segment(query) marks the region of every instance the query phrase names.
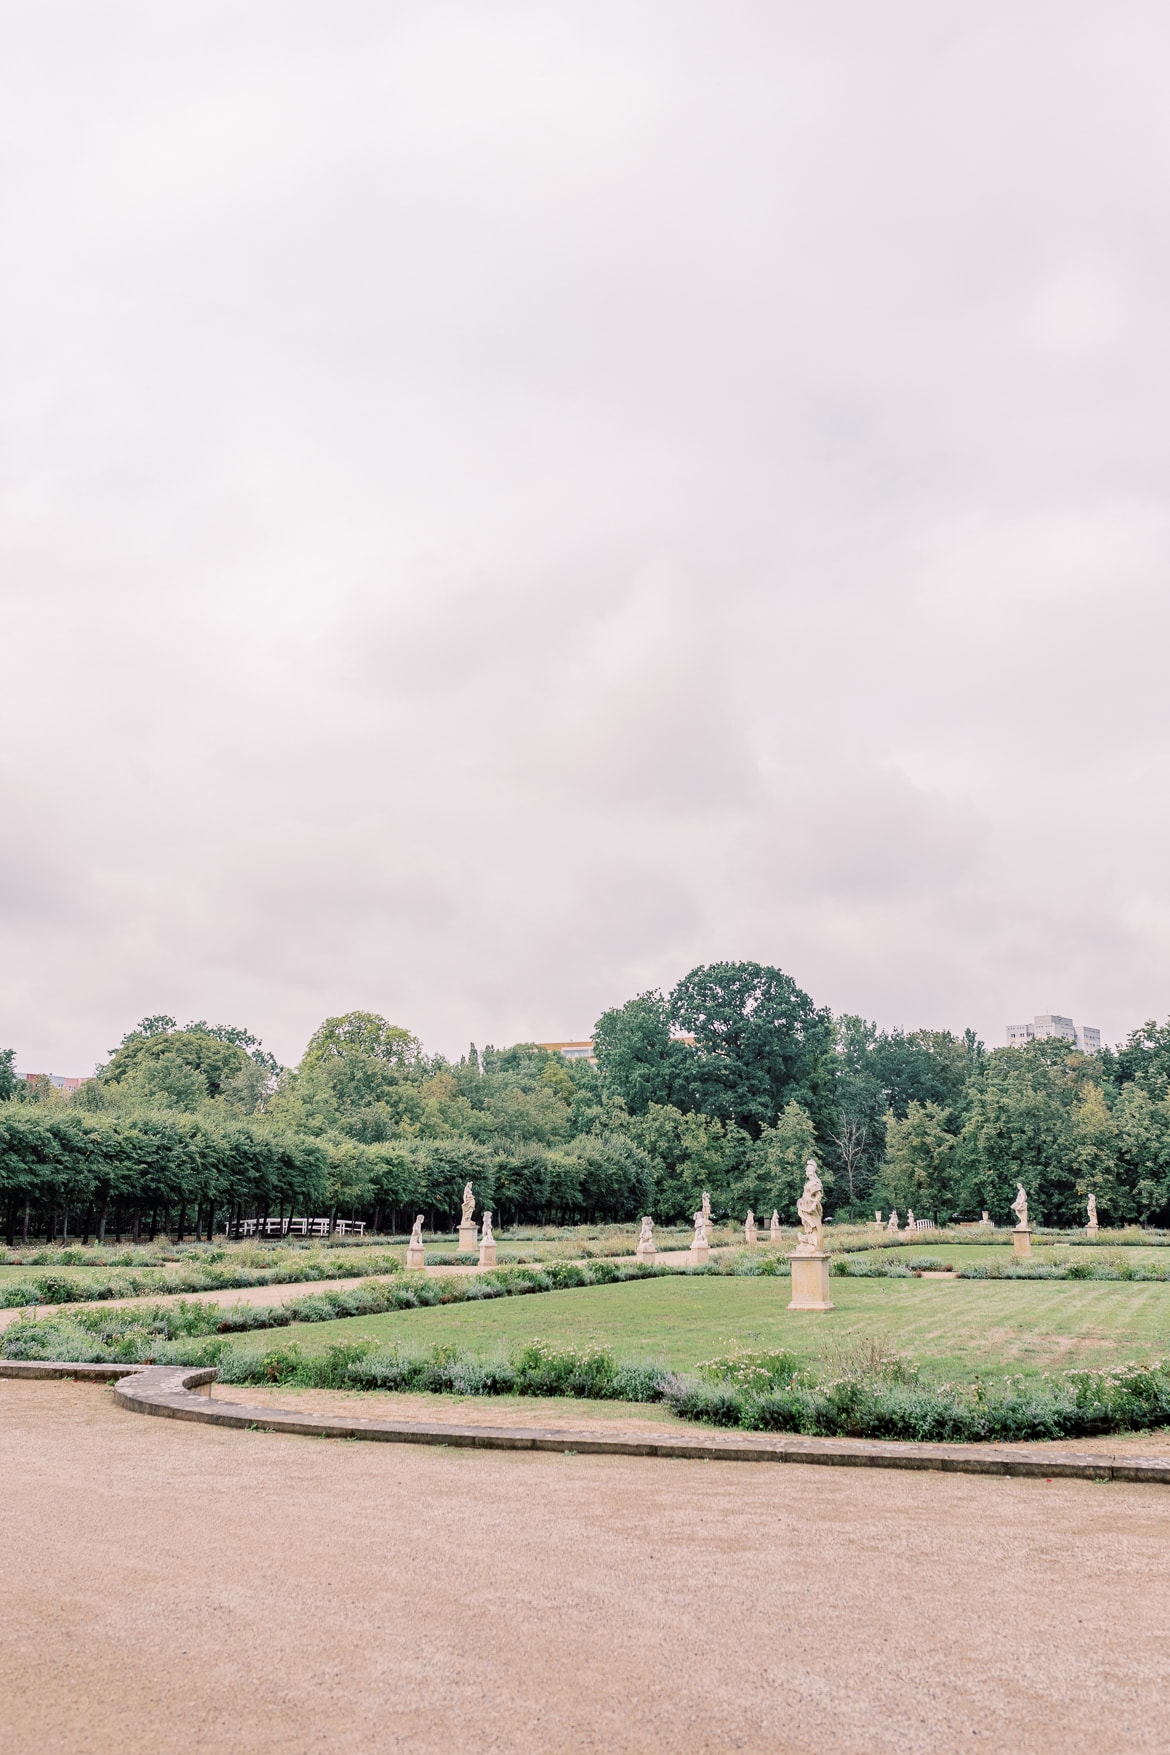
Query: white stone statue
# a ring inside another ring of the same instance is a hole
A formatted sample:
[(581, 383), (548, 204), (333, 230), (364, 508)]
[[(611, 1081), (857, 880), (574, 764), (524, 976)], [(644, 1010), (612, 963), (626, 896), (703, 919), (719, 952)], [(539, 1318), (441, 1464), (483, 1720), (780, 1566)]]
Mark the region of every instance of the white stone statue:
[(916, 1231), (916, 1224), (914, 1215), (912, 1209), (907, 1209), (906, 1225), (905, 1229), (907, 1234), (912, 1233)]
[(1087, 1209), (1088, 1219), (1086, 1229), (1091, 1232), (1097, 1231), (1099, 1227), (1095, 1194), (1089, 1194), (1087, 1201)]
[(469, 1181), (463, 1192), (462, 1211), (460, 1223), (461, 1227), (468, 1227), (472, 1224), (475, 1204), (472, 1185)]
[(1027, 1197), (1022, 1184), (1018, 1182), (1016, 1199), (1011, 1206), (1011, 1210), (1017, 1214), (1018, 1220), (1015, 1230), (1028, 1230), (1029, 1226)]
[(494, 1236), (492, 1230), (492, 1215), (491, 1211), (485, 1211), (483, 1215), (480, 1241), (482, 1247), (489, 1247), (494, 1245)]
[(744, 1230), (746, 1243), (750, 1245), (757, 1243), (757, 1228), (754, 1211), (749, 1209), (746, 1217)]
[(777, 1209), (774, 1209), (770, 1223), (770, 1241), (778, 1244), (781, 1240), (782, 1232)]
[(693, 1215), (695, 1229), (692, 1244), (692, 1249), (707, 1248), (709, 1243), (705, 1212), (701, 1209)]
[(802, 1233), (797, 1245), (797, 1254), (819, 1253), (822, 1249), (823, 1239), (823, 1187), (814, 1161), (810, 1159), (806, 1166), (806, 1181), (804, 1189), (796, 1204), (798, 1216), (801, 1222)]
[(701, 1208), (703, 1216), (705, 1229), (709, 1232), (713, 1225), (710, 1200), (708, 1191), (704, 1190), (702, 1194)]
[(424, 1249), (422, 1234), (424, 1219), (424, 1215), (420, 1214), (415, 1219), (409, 1242), (409, 1249), (414, 1250), (420, 1250)]
[(641, 1227), (636, 1249), (636, 1255), (652, 1255), (656, 1253), (656, 1248), (653, 1236), (653, 1219), (645, 1215), (641, 1220)]
[(889, 1220), (886, 1228), (888, 1233), (892, 1234), (897, 1232), (899, 1228), (899, 1222), (897, 1210), (893, 1209), (890, 1214)]

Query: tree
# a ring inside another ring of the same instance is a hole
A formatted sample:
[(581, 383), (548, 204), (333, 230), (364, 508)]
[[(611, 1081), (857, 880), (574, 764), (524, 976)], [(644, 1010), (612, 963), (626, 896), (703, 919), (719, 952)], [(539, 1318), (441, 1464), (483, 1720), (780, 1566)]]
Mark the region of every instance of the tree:
[(934, 1102), (921, 1104), (912, 1100), (903, 1119), (891, 1113), (887, 1123), (887, 1146), (883, 1180), (891, 1203), (904, 1209), (917, 1206), (921, 1217), (924, 1209), (936, 1218), (949, 1215), (952, 1197), (951, 1166), (957, 1138), (948, 1128), (949, 1113)]
[(652, 991), (641, 994), (621, 1007), (604, 1012), (593, 1028), (594, 1050), (600, 1072), (614, 1093), (620, 1097), (632, 1115), (643, 1115), (651, 1105), (693, 1106), (686, 1101), (689, 1048), (672, 1038), (669, 1006), (660, 993)]
[(970, 1093), (967, 1118), (961, 1131), (957, 1167), (958, 1202), (972, 1210), (986, 1209), (1006, 1223), (1017, 1182), (1024, 1183), (1033, 1219), (1056, 1223), (1079, 1223), (1075, 1173), (1071, 1164), (1074, 1101), (1081, 1083), (1087, 1082), (1085, 1058), (1059, 1039), (1031, 1041), (1024, 1049), (1003, 1048), (988, 1054)]
[[(248, 1033), (229, 1030), (209, 1030), (200, 1025), (181, 1030), (174, 1027), (174, 1020), (160, 1016), (144, 1019), (137, 1029), (128, 1033), (97, 1076), (107, 1088), (118, 1087), (118, 1093), (130, 1101), (174, 1103), (192, 1109), (200, 1100), (226, 1098), (232, 1090), (243, 1097), (242, 1107), (256, 1107), (256, 1088), (264, 1089), (268, 1076), (250, 1055), (245, 1047), (228, 1037)], [(181, 1066), (205, 1082), (201, 1091), (191, 1079), (180, 1078), (176, 1069)]]
[(624, 1130), (651, 1162), (654, 1174), (654, 1214), (663, 1223), (688, 1220), (699, 1204), (703, 1190), (709, 1191), (714, 1210), (728, 1212), (740, 1201), (738, 1191), (751, 1143), (747, 1135), (734, 1126), (701, 1114), (686, 1113), (671, 1105), (651, 1104), (644, 1114), (631, 1119)]
[(360, 1057), (389, 1065), (402, 1072), (414, 1066), (421, 1054), (421, 1048), (417, 1038), (400, 1026), (393, 1025), (378, 1014), (356, 1011), (326, 1019), (311, 1036), (298, 1070), (307, 1070), (315, 1065)]
[(695, 1051), (687, 1065), (692, 1108), (734, 1123), (755, 1137), (774, 1122), (788, 1101), (796, 1101), (816, 1115), (824, 1108), (826, 1061), (833, 1043), (833, 1019), (779, 969), (750, 962), (697, 966), (677, 984), (670, 997), (670, 1019), (675, 1028), (695, 1036)]
[[(797, 1200), (804, 1187), (807, 1163), (815, 1154), (815, 1132), (810, 1116), (797, 1102), (791, 1100), (778, 1117), (774, 1127), (763, 1130), (751, 1151), (748, 1173), (738, 1189), (742, 1204), (749, 1205), (762, 1218), (775, 1208), (784, 1222), (791, 1223), (795, 1217)], [(826, 1191), (833, 1186), (833, 1173), (821, 1165), (821, 1178)]]
[(1118, 1178), (1118, 1132), (1100, 1086), (1093, 1084), (1084, 1089), (1074, 1106), (1071, 1140), (1071, 1160), (1076, 1172), (1076, 1193), (1083, 1202), (1089, 1194), (1095, 1195), (1101, 1216), (1118, 1221), (1128, 1217), (1132, 1209), (1131, 1197)]
[(0, 1101), (8, 1101), (14, 1096), (17, 1082), (15, 1071), (15, 1050), (11, 1048), (0, 1051)]

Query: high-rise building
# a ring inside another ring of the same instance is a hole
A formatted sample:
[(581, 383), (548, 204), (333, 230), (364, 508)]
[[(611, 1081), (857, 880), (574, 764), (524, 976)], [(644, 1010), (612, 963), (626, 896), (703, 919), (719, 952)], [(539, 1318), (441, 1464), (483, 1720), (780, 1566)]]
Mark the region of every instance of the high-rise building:
[(1101, 1048), (1101, 1032), (1097, 1027), (1075, 1025), (1073, 1019), (1057, 1014), (1036, 1014), (1033, 1022), (1006, 1026), (1008, 1046), (1022, 1046), (1033, 1039), (1062, 1038), (1072, 1042), (1082, 1053), (1098, 1053)]

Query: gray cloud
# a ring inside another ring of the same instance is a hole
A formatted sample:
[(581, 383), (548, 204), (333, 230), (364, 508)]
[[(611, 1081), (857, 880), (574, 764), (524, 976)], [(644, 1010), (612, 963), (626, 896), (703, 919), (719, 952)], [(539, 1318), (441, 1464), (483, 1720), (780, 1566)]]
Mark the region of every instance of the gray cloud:
[(432, 1047), (586, 1031), (602, 1006), (724, 955), (779, 961), (821, 1000), (893, 1023), (1001, 1026), (1053, 1005), (1116, 1034), (1169, 1006), (1166, 768), (1168, 286), (1164, 13), (1148, 5), (826, 6), (319, 4), (88, 7), (10, 6), (0, 29), (0, 210), (7, 260), (0, 286), (0, 803), (0, 1034), (29, 1066), (81, 1072), (148, 1009), (246, 1021), (287, 1059), (326, 1012), (368, 1005), (418, 1029)]

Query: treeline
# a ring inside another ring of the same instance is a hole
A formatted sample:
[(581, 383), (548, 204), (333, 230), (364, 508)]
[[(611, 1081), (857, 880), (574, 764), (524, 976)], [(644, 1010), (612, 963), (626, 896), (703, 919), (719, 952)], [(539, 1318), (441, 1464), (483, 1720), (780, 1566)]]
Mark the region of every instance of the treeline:
[(559, 1151), (534, 1146), (500, 1154), (468, 1139), (404, 1140), (374, 1145), (276, 1134), (259, 1126), (210, 1128), (187, 1118), (111, 1118), (100, 1123), (69, 1113), (43, 1115), (30, 1105), (9, 1103), (0, 1108), (0, 1202), (7, 1245), (39, 1235), (120, 1241), (165, 1234), (199, 1239), (247, 1218), (363, 1217), (377, 1230), (401, 1231), (422, 1210), (432, 1230), (452, 1223), (468, 1180), (475, 1186), (478, 1205), (495, 1211), (501, 1224), (531, 1221), (562, 1223), (619, 1221), (652, 1205), (653, 1177), (647, 1157), (627, 1140), (590, 1135)]
[(245, 1029), (145, 1018), (74, 1097), (13, 1080), (11, 1053), (0, 1054), (0, 1195), (9, 1233), (47, 1234), (69, 1209), (71, 1230), (140, 1234), (143, 1227), (203, 1233), (234, 1217), (345, 1216), (400, 1230), (421, 1210), (433, 1230), (453, 1224), (466, 1180), (500, 1224), (689, 1219), (706, 1188), (717, 1214), (740, 1219), (748, 1207), (791, 1224), (807, 1158), (820, 1161), (830, 1214), (857, 1218), (878, 1205), (945, 1222), (989, 1213), (1007, 1223), (1017, 1181), (1023, 1181), (1037, 1223), (1081, 1224), (1090, 1192), (1105, 1223), (1170, 1219), (1170, 1026), (1142, 1025), (1120, 1050), (1087, 1057), (1062, 1040), (987, 1051), (972, 1031), (882, 1031), (857, 1016), (831, 1017), (779, 969), (739, 962), (693, 969), (669, 994), (647, 993), (603, 1014), (595, 1027), (596, 1067), (524, 1044), (447, 1058), (426, 1055), (416, 1037), (372, 1013), (350, 1013), (321, 1024), (296, 1068), (282, 1068)]

